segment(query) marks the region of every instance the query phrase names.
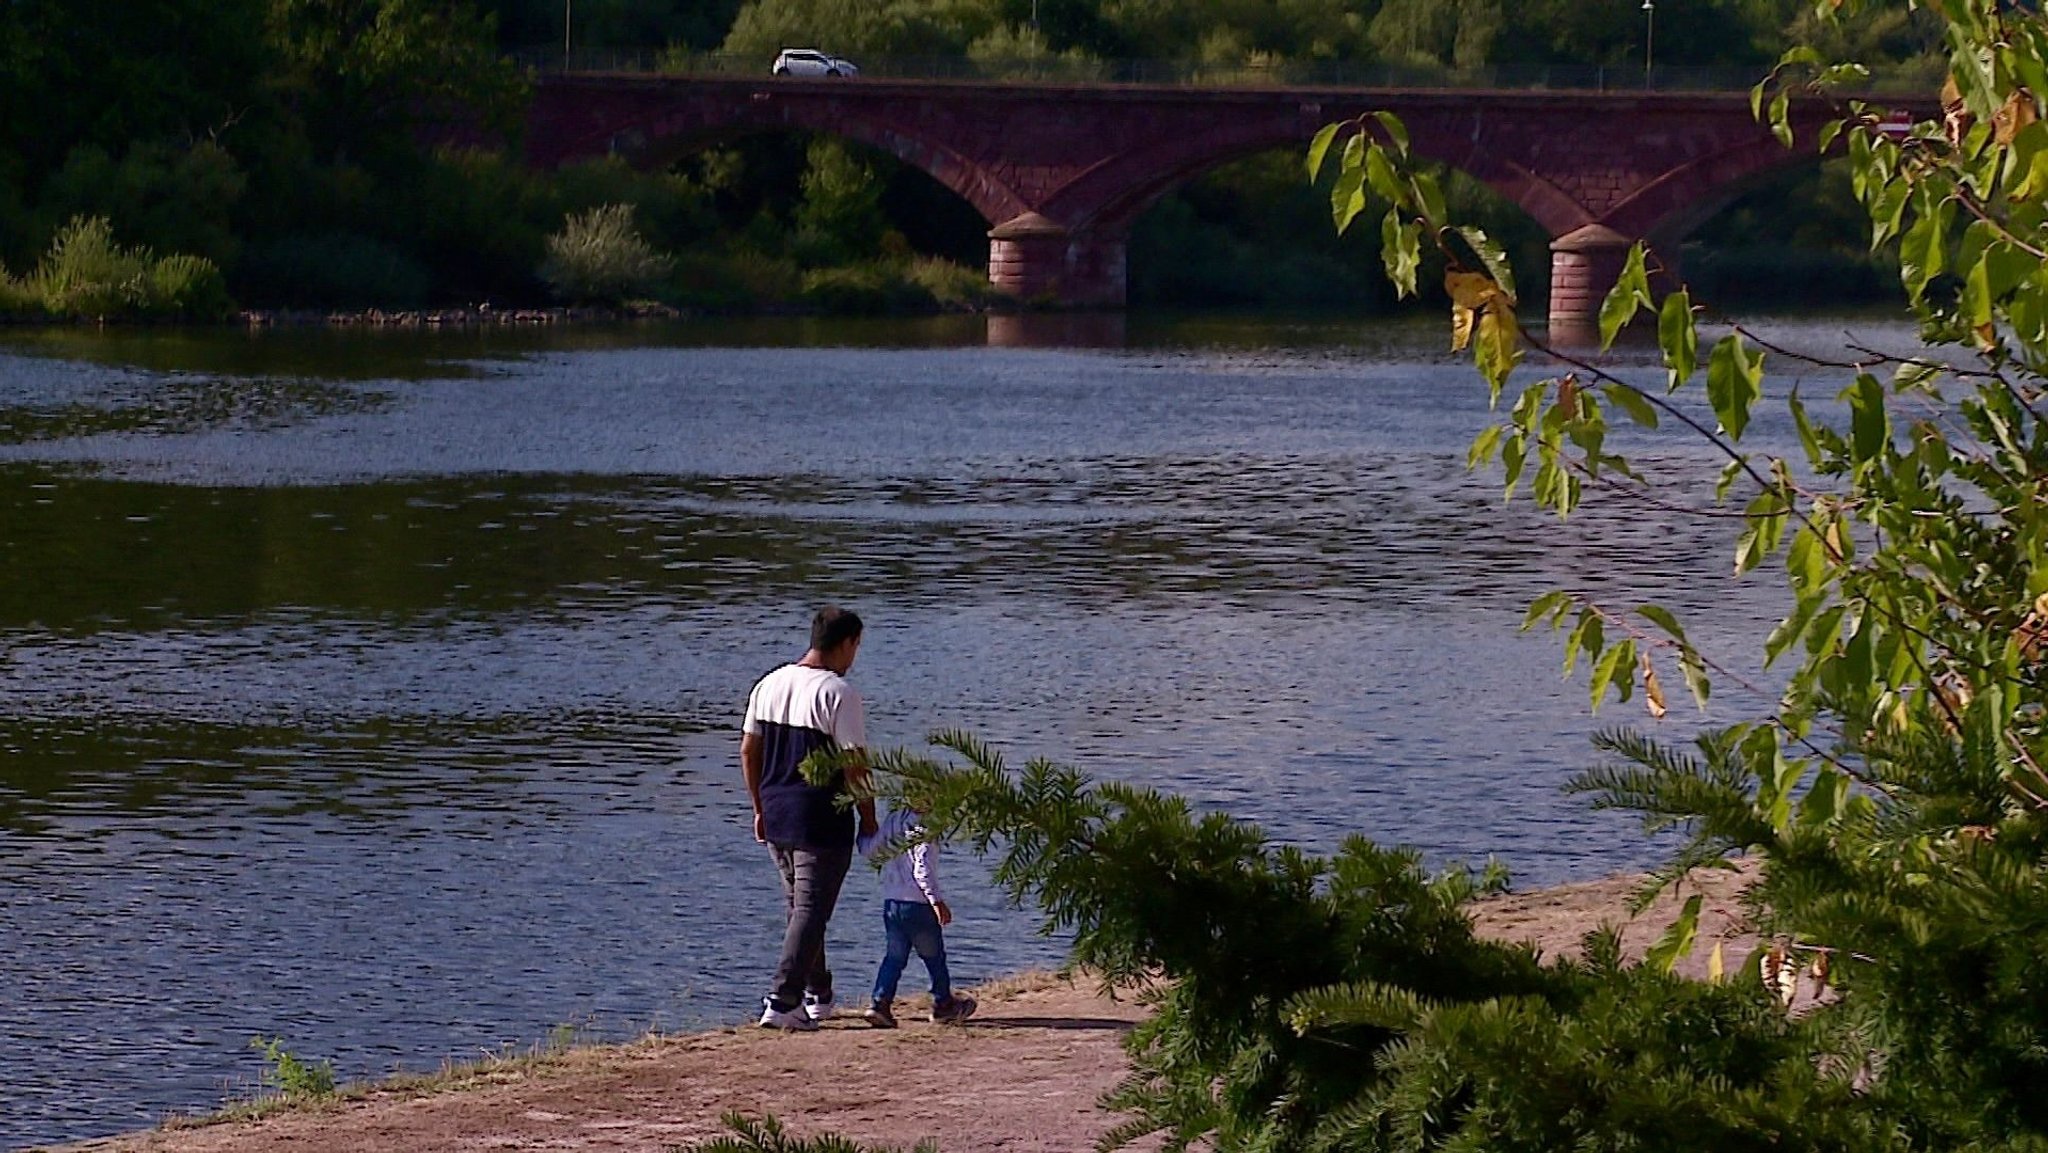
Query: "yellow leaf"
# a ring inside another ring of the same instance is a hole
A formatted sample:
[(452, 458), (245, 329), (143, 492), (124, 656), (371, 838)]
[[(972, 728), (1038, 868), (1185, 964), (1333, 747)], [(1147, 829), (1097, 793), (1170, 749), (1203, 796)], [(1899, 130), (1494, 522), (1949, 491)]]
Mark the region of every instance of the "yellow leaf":
[(1645, 702), (1653, 719), (1662, 719), (1669, 710), (1656, 673), (1647, 653), (1641, 653), (1640, 658)]
[(1463, 351), (1469, 344), (1472, 336), (1476, 313), (1472, 309), (1461, 306), (1454, 302), (1452, 306), (1452, 335), (1451, 352)]
[(1574, 373), (1568, 373), (1559, 381), (1557, 405), (1567, 419), (1576, 419), (1579, 414), (1577, 402), (1578, 382)]
[(1710, 983), (1718, 984), (1724, 979), (1725, 967), (1723, 947), (1723, 943), (1717, 940), (1710, 954), (1708, 961), (1708, 979)]
[(1462, 351), (1470, 344), (1478, 314), (1487, 308), (1497, 290), (1492, 280), (1484, 274), (1452, 270), (1445, 274), (1445, 288), (1452, 301), (1452, 351)]
[(1813, 996), (1817, 999), (1823, 994), (1829, 983), (1830, 965), (1830, 955), (1826, 952), (1817, 952), (1811, 964), (1809, 972), (1812, 980)]
[(1454, 304), (1467, 309), (1476, 310), (1486, 307), (1500, 292), (1493, 280), (1485, 274), (1453, 270), (1446, 273), (1445, 287)]
[(2032, 94), (2022, 87), (2011, 93), (2001, 108), (1994, 113), (1992, 121), (1994, 138), (1998, 144), (2009, 145), (2022, 127), (2037, 120), (2037, 112)]

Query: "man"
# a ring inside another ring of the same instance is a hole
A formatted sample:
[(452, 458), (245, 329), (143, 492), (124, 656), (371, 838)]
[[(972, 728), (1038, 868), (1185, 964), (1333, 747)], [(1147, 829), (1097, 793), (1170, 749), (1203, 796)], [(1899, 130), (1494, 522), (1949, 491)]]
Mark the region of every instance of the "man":
[(822, 787), (805, 783), (799, 765), (820, 747), (855, 751), (865, 746), (862, 696), (844, 679), (858, 653), (863, 625), (855, 613), (828, 605), (813, 618), (809, 649), (797, 662), (780, 667), (760, 680), (749, 695), (741, 745), (742, 770), (753, 805), (755, 839), (769, 846), (783, 881), (789, 914), (780, 959), (760, 1021), (762, 1027), (809, 1031), (833, 1013), (833, 989), (824, 949), (827, 925), (851, 861), (857, 834), (870, 835), (877, 826), (872, 798), (856, 802), (858, 821), (838, 802), (849, 787), (865, 785), (866, 765), (853, 765)]

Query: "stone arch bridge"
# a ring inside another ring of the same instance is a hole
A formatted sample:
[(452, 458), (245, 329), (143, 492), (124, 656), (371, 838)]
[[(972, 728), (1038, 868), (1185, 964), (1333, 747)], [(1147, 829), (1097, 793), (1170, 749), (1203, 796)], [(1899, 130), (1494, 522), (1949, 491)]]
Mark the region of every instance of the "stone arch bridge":
[(1125, 303), (1127, 237), (1135, 219), (1163, 193), (1227, 161), (1274, 148), (1302, 148), (1322, 125), (1380, 109), (1404, 119), (1414, 154), (1466, 171), (1527, 211), (1552, 236), (1550, 318), (1553, 334), (1587, 332), (1631, 242), (1649, 239), (1672, 268), (1678, 239), (1762, 176), (1813, 160), (1811, 134), (1827, 113), (1817, 108), (1797, 110), (1801, 146), (1788, 150), (1752, 117), (1745, 92), (1638, 92), (1077, 86), (976, 82), (572, 74), (541, 78), (525, 132), (529, 162), (546, 167), (611, 154), (653, 168), (733, 137), (769, 130), (807, 130), (851, 139), (893, 154), (959, 194), (990, 223), (990, 281), (1009, 293), (1074, 305), (1116, 307)]

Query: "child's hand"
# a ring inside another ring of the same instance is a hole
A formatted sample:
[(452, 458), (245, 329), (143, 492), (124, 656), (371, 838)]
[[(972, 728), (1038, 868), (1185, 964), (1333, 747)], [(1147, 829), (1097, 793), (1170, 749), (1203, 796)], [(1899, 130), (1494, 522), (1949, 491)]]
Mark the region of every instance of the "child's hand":
[(934, 902), (934, 909), (939, 923), (942, 927), (950, 924), (953, 918), (949, 905), (944, 900)]

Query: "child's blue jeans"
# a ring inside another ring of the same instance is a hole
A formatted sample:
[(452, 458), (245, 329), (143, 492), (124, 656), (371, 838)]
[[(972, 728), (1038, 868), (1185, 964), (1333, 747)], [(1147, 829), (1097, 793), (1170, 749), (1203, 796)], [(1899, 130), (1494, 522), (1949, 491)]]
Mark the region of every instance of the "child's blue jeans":
[(934, 1002), (943, 1002), (951, 998), (950, 979), (945, 954), (942, 930), (933, 907), (923, 902), (884, 900), (884, 917), (886, 952), (877, 974), (873, 994), (876, 1001), (893, 1000), (910, 955), (914, 951), (923, 961), (930, 975)]

